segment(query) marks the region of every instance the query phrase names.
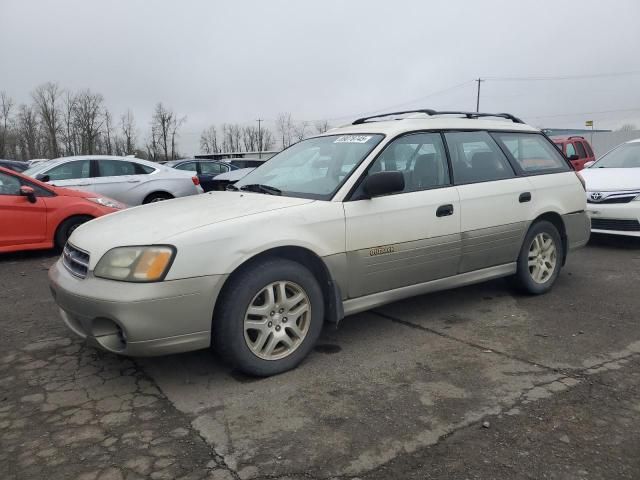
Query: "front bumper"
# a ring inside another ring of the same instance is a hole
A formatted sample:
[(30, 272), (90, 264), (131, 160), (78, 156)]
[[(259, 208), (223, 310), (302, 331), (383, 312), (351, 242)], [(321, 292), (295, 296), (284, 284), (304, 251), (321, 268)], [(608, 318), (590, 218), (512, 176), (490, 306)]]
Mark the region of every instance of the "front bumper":
[[(598, 233), (618, 235), (640, 237), (640, 230), (617, 230), (615, 226), (616, 221), (625, 221), (625, 223), (636, 222), (640, 223), (640, 201), (631, 201), (631, 202), (620, 204), (607, 204), (587, 203), (587, 211), (594, 224), (591, 231), (594, 233)], [(597, 224), (602, 224), (605, 228), (597, 228)], [(604, 222), (597, 222), (600, 220)]]
[(50, 287), (63, 320), (72, 331), (93, 345), (115, 353), (133, 356), (151, 356), (190, 351), (209, 347), (210, 343), (212, 315), (216, 299), (227, 275), (217, 275), (143, 284), (119, 282), (94, 277), (90, 271), (86, 279), (80, 279), (72, 275), (59, 260), (49, 270)]

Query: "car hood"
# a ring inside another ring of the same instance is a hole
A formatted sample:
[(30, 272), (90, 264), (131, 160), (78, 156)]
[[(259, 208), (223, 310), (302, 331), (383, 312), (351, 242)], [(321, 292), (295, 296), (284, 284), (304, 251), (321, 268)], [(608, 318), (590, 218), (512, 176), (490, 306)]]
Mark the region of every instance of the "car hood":
[(99, 195), (94, 192), (87, 191), (75, 190), (67, 188), (52, 186), (53, 185), (44, 184), (47, 188), (53, 190), (57, 195), (69, 197), (89, 198), (100, 197), (104, 197), (101, 195)]
[(606, 191), (629, 190), (640, 190), (640, 168), (588, 168), (580, 171), (581, 176), (583, 177), (586, 183), (586, 187), (587, 191)]
[(76, 229), (69, 240), (74, 245), (91, 253), (93, 262), (98, 260), (94, 256), (100, 256), (110, 249), (119, 246), (159, 244), (176, 235), (205, 226), (255, 214), (306, 204), (313, 200), (245, 192), (210, 192), (210, 193), (179, 198), (140, 206), (121, 211), (114, 214), (98, 218)]

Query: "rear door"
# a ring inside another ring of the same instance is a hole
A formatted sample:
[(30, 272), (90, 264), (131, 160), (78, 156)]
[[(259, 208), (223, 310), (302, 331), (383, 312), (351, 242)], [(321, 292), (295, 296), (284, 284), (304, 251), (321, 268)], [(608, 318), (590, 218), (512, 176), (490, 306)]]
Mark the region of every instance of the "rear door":
[(348, 282), (348, 297), (352, 298), (455, 275), (460, 258), (460, 204), (457, 190), (452, 184), (444, 146), (440, 133), (413, 133), (399, 138), (390, 143), (372, 164), (364, 176), (381, 171), (402, 171), (405, 178), (405, 189), (401, 192), (369, 199), (361, 199), (361, 186), (352, 195), (353, 200), (344, 202), (346, 222), (346, 246), (349, 275)]
[(148, 178), (149, 173), (153, 172), (152, 168), (129, 161), (125, 160), (107, 159), (97, 161), (99, 177), (95, 179), (94, 190), (101, 194), (130, 205), (140, 203), (134, 201), (133, 191)]
[(213, 190), (215, 186), (215, 182), (213, 180), (216, 176), (229, 171), (230, 167), (227, 165), (215, 162), (199, 162), (200, 171), (199, 174), (200, 184), (205, 192)]
[(37, 197), (36, 203), (30, 203), (26, 197), (20, 194), (21, 180), (17, 177), (0, 171), (0, 219), (0, 247), (41, 243), (46, 240), (46, 204), (43, 198)]
[(532, 186), (527, 178), (518, 178), (508, 159), (488, 132), (484, 131), (446, 132), (445, 136), (452, 163), (454, 179), (460, 199), (462, 253), (458, 272), (462, 273), (514, 262), (518, 255), (527, 226), (527, 220), (531, 214), (531, 200), (534, 194)]

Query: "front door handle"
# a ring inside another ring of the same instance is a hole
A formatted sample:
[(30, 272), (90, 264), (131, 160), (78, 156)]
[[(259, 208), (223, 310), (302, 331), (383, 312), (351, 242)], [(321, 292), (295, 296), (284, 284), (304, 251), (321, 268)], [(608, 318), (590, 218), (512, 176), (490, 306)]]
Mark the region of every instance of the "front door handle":
[(454, 208), (452, 204), (448, 204), (438, 207), (438, 208), (436, 212), (436, 216), (439, 217), (449, 216), (453, 214), (454, 212)]
[(519, 202), (522, 203), (528, 202), (531, 201), (532, 196), (530, 192), (525, 192), (519, 195)]

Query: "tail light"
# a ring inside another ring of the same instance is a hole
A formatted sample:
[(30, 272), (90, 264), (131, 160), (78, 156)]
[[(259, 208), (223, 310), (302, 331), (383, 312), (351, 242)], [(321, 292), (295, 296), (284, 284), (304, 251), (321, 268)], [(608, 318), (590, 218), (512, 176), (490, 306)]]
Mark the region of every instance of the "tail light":
[(198, 177), (197, 176), (193, 176), (192, 179), (193, 184), (196, 186), (200, 185), (200, 181)]
[(579, 180), (584, 190), (586, 191), (586, 183), (583, 176), (577, 171), (575, 173)]

